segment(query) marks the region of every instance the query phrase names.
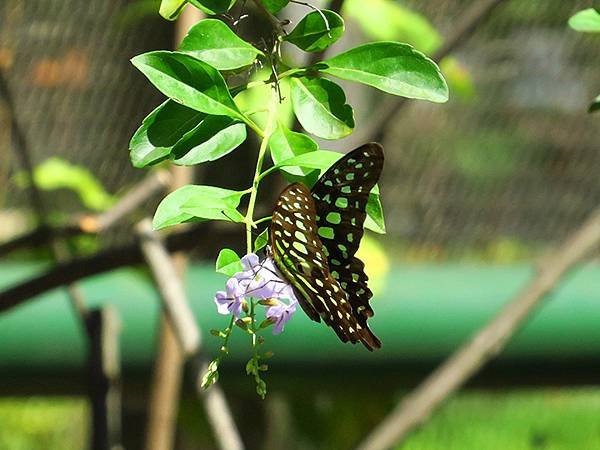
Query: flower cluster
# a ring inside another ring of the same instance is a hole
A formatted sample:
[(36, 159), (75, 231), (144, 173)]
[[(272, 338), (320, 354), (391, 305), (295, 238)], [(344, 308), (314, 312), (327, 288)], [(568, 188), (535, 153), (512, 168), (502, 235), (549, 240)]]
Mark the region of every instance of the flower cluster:
[[(266, 306), (266, 316), (268, 321), (274, 324), (273, 334), (278, 334), (282, 332), (286, 323), (290, 320), (296, 309), (298, 303), (291, 285), (282, 278), (272, 259), (268, 257), (261, 262), (258, 256), (252, 253), (245, 256), (241, 259), (243, 271), (236, 273), (226, 282), (226, 290), (217, 292), (215, 297), (218, 313), (225, 315), (233, 314), (238, 320), (243, 312), (247, 312), (248, 308), (246, 297), (252, 297), (260, 300), (260, 304)], [(282, 300), (287, 299), (287, 303)]]

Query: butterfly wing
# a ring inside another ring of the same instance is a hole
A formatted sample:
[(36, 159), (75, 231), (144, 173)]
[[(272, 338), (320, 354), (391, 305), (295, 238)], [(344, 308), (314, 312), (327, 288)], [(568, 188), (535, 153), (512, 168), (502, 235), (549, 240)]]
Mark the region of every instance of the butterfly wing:
[(323, 245), (318, 234), (315, 203), (308, 188), (298, 182), (287, 187), (280, 196), (274, 210), (270, 227), (271, 250), (275, 264), (292, 285), (301, 306), (307, 315), (318, 323), (321, 319), (332, 328), (343, 342), (361, 342), (370, 350), (379, 347), (379, 342), (375, 336), (361, 325), (354, 314), (348, 296), (337, 280), (331, 275)]
[(335, 163), (329, 170), (325, 172), (314, 186), (312, 192), (317, 211), (318, 234), (325, 247), (331, 274), (348, 294), (350, 303), (361, 327), (368, 329), (367, 319), (375, 314), (369, 304), (372, 293), (367, 284), (368, 278), (364, 271), (364, 263), (355, 256), (364, 232), (363, 228), (366, 217), (366, 207), (370, 193), (380, 177), (384, 159), (382, 146), (376, 143), (369, 143), (350, 152)]

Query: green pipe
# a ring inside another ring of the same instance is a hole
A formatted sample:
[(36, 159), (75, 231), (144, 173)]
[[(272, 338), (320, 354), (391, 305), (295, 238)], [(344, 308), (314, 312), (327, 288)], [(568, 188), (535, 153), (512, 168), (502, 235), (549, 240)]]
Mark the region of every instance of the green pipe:
[[(430, 363), (446, 356), (496, 313), (533, 275), (532, 267), (526, 266), (447, 265), (394, 266), (372, 302), (376, 314), (369, 323), (384, 344), (382, 350), (372, 353), (361, 347), (341, 343), (330, 329), (307, 319), (300, 310), (279, 337), (267, 330), (265, 349), (272, 349), (277, 356), (272, 364), (285, 366), (309, 362), (315, 365), (345, 363), (380, 363), (400, 365), (404, 363)], [(588, 265), (574, 272), (516, 337), (501, 357), (505, 361), (526, 360), (529, 364), (578, 360), (597, 360), (600, 352), (600, 266)], [(84, 362), (85, 341), (63, 290), (56, 290), (0, 316), (0, 374), (16, 370), (33, 374), (46, 370), (67, 372), (80, 369)], [(122, 321), (121, 349), (124, 369), (145, 370), (150, 366), (155, 349), (158, 297), (142, 271), (126, 269), (85, 280), (82, 285), (85, 296), (90, 305), (112, 304), (117, 308)], [(191, 305), (204, 332), (205, 347), (214, 355), (220, 340), (208, 334), (208, 329), (226, 327), (227, 317), (217, 315), (212, 298), (216, 291), (223, 288), (225, 278), (206, 266), (192, 266), (186, 278)], [(6, 287), (44, 268), (31, 264), (0, 263), (0, 287)], [(238, 331), (232, 343), (231, 361), (240, 362), (250, 357), (248, 337)]]

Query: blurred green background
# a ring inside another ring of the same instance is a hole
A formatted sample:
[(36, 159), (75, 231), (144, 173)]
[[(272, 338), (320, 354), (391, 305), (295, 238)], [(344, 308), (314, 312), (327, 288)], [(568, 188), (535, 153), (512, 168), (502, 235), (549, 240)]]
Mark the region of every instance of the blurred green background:
[[(322, 147), (346, 151), (377, 134), (387, 150), (382, 187), (388, 234), (369, 236), (361, 250), (375, 291), (373, 327), (385, 343), (383, 351), (375, 355), (337, 343), (329, 331), (299, 316), (281, 338), (268, 340), (276, 352), (266, 402), (257, 399), (250, 381), (241, 375), (246, 347), (241, 340), (221, 377), (250, 449), (350, 449), (386, 415), (401, 396), (492, 315), (530, 277), (538, 259), (580, 225), (600, 200), (600, 130), (597, 117), (586, 114), (587, 105), (598, 93), (600, 37), (577, 33), (567, 27), (567, 19), (590, 1), (506, 0), (441, 66), (450, 85), (451, 101), (443, 106), (413, 102), (396, 112), (385, 129), (380, 129), (382, 96), (373, 90), (344, 86), (357, 115), (357, 132), (341, 142), (321, 142)], [(0, 4), (0, 68), (14, 97), (15, 109), (31, 147), (35, 172), (53, 223), (60, 226), (78, 214), (105, 210), (148, 173), (130, 167), (127, 144), (142, 118), (162, 99), (129, 64), (129, 58), (144, 51), (173, 47), (173, 26), (159, 18), (154, 0), (39, 1), (5, 0)], [(513, 449), (600, 449), (600, 339), (600, 281), (597, 256), (589, 265), (573, 275), (509, 347), (507, 353), (453, 399), (405, 444), (406, 449), (482, 450)], [(84, 344), (62, 291), (56, 291), (0, 318), (0, 449), (85, 449), (89, 435), (88, 407), (82, 380)], [(86, 295), (93, 304), (115, 303), (123, 319), (124, 429), (126, 448), (139, 448), (143, 434), (148, 376), (154, 352), (157, 300), (144, 270), (125, 270), (85, 282)], [(404, 40), (431, 55), (452, 32), (471, 2), (464, 0), (368, 0), (346, 0), (347, 35), (331, 52), (370, 39)], [(0, 121), (0, 242), (34, 228), (35, 219), (27, 199), (27, 183), (10, 148), (11, 130)], [(241, 231), (218, 227), (198, 237), (200, 249), (188, 278), (188, 292), (204, 329), (223, 325), (212, 311), (212, 295), (223, 283), (206, 262), (216, 254), (215, 240), (241, 250)], [(214, 441), (198, 404), (190, 392), (183, 396), (178, 426), (177, 449), (214, 448)], [(197, 169), (194, 182), (207, 184), (227, 173), (230, 189), (247, 186), (255, 151), (251, 141), (233, 156)], [(97, 237), (79, 237), (68, 242), (74, 257), (130, 242), (132, 223), (153, 212), (161, 196), (154, 197), (125, 224)], [(49, 266), (48, 251), (28, 249), (0, 264), (0, 285), (6, 287)], [(243, 20), (240, 31), (252, 41), (266, 24)], [(279, 185), (262, 199), (261, 209), (268, 212)], [(295, 20), (307, 10), (294, 4), (285, 15)], [(206, 336), (207, 347), (213, 352), (217, 342)], [(7, 117), (6, 105), (0, 103), (0, 117)], [(300, 59), (291, 50), (285, 58)]]

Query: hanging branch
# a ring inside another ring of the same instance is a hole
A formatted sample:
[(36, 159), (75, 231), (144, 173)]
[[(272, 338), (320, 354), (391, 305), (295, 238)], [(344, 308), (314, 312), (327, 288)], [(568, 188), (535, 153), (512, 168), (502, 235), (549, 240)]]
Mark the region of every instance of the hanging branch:
[(570, 271), (600, 246), (600, 209), (598, 209), (584, 225), (578, 230), (555, 252), (547, 257), (540, 266), (536, 277), (486, 325), (427, 378), (410, 394), (402, 400), (387, 418), (359, 445), (358, 450), (384, 450), (399, 444), (418, 426), (426, 421), (431, 415), (447, 398), (464, 384), (488, 362), (502, 351), (510, 339), (542, 304), (547, 295), (553, 291)]

